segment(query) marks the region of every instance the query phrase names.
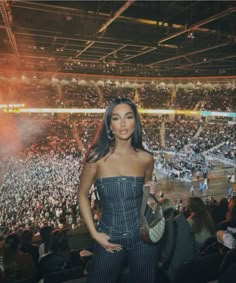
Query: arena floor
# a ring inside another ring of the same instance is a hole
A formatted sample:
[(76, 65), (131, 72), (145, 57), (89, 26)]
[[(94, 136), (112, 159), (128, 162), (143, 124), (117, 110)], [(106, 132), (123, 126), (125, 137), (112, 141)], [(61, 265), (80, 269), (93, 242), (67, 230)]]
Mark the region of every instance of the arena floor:
[(170, 179), (166, 177), (157, 177), (158, 181), (158, 191), (162, 191), (165, 197), (170, 197), (175, 203), (181, 198), (183, 201), (183, 205), (186, 199), (192, 195), (190, 191), (191, 186), (193, 185), (195, 189), (194, 195), (202, 197), (203, 196), (207, 196), (205, 197), (212, 196), (216, 200), (222, 197), (227, 197), (227, 188), (231, 185), (235, 192), (236, 188), (235, 183), (233, 184), (229, 183), (227, 177), (228, 174), (235, 174), (235, 169), (231, 168), (225, 169), (218, 169), (210, 171), (208, 176), (209, 178), (208, 189), (204, 195), (199, 191), (199, 183), (203, 181), (202, 177), (198, 182), (194, 175), (192, 182), (185, 182), (175, 179)]

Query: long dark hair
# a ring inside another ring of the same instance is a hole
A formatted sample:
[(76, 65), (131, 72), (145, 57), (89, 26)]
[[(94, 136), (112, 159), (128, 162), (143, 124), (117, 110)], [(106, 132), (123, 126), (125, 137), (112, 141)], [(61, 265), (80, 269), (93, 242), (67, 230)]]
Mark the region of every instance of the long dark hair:
[(120, 104), (126, 104), (130, 106), (134, 114), (135, 120), (135, 127), (134, 132), (131, 139), (131, 144), (134, 149), (143, 149), (142, 138), (142, 130), (140, 118), (137, 108), (134, 102), (127, 98), (115, 98), (107, 108), (104, 115), (102, 122), (96, 134), (91, 146), (89, 150), (86, 158), (86, 162), (95, 162), (105, 156), (109, 151), (112, 147), (114, 149), (115, 144), (115, 140), (112, 134), (110, 126), (111, 122), (112, 114), (115, 107)]
[(211, 232), (210, 233), (214, 234), (215, 232), (215, 227), (212, 218), (207, 209), (203, 201), (200, 197), (190, 197), (188, 200), (189, 209), (190, 213), (193, 212), (194, 212), (194, 216), (192, 217), (193, 223), (193, 228), (192, 226), (193, 232), (197, 233), (201, 232), (204, 228)]

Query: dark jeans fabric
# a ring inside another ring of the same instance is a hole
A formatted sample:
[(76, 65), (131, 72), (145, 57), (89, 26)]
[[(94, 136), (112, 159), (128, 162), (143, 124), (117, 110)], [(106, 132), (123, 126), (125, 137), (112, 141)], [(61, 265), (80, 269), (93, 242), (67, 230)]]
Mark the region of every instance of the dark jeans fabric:
[(127, 282), (132, 283), (143, 283), (145, 282), (152, 283), (156, 282), (156, 275), (159, 245), (152, 245), (144, 243), (141, 239), (129, 238), (123, 238), (119, 240), (112, 239), (113, 242), (120, 243), (123, 248), (121, 251), (113, 253), (108, 252), (100, 246), (96, 244), (94, 252), (94, 256), (92, 262), (88, 271), (88, 283), (117, 283), (121, 275), (124, 270), (125, 264), (127, 264), (128, 270), (125, 276), (127, 278)]
[(120, 244), (123, 250), (112, 253), (107, 252), (104, 248), (97, 244), (95, 246), (93, 258), (88, 270), (88, 283), (117, 283), (126, 263), (128, 268), (128, 283), (154, 283), (156, 275), (159, 245), (151, 245), (144, 242), (141, 238), (139, 232), (140, 215), (143, 192), (144, 177), (120, 176), (115, 177), (98, 178), (95, 183), (100, 197), (102, 210), (102, 216), (99, 225), (98, 230), (105, 233), (110, 236), (110, 242)]

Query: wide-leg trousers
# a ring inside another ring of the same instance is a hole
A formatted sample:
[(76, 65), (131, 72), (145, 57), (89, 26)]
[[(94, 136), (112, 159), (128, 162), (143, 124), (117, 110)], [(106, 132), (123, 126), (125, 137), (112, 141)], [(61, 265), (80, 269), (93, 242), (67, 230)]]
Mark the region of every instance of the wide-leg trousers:
[(107, 252), (104, 248), (97, 244), (95, 244), (94, 255), (90, 266), (88, 272), (87, 283), (116, 283), (121, 273), (124, 268), (124, 263), (127, 263), (129, 272), (128, 277), (129, 275), (128, 283), (154, 283), (156, 279), (157, 269), (158, 254), (159, 244), (154, 245), (145, 243), (140, 237), (136, 237), (130, 238), (125, 236), (119, 239), (113, 238), (109, 240), (114, 243), (118, 243), (122, 245), (122, 250), (113, 253)]

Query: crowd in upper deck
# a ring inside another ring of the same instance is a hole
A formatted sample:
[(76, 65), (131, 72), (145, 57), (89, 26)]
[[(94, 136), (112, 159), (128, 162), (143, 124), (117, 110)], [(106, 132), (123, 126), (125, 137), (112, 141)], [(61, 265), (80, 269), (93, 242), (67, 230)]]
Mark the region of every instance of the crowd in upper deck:
[(235, 87), (224, 85), (213, 85), (208, 84), (207, 86), (203, 84), (199, 85), (188, 84), (179, 86), (179, 85), (151, 82), (132, 84), (127, 83), (119, 84), (117, 82), (105, 81), (99, 82), (80, 80), (82, 81), (73, 80), (69, 81), (63, 80), (43, 80), (30, 79), (16, 82), (6, 81), (0, 81), (4, 94), (0, 92), (0, 103), (12, 103), (13, 100), (16, 103), (24, 103), (26, 107), (46, 107), (69, 108), (73, 107), (82, 108), (104, 108), (110, 101), (116, 97), (131, 97), (141, 108), (162, 109), (178, 109), (222, 111), (233, 112), (235, 108), (235, 102), (236, 92)]

